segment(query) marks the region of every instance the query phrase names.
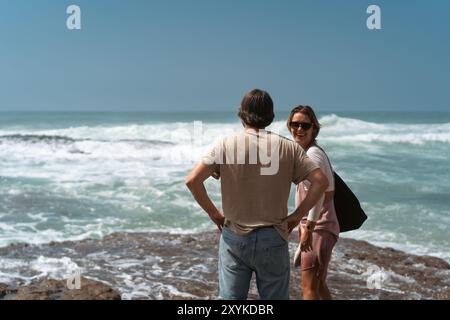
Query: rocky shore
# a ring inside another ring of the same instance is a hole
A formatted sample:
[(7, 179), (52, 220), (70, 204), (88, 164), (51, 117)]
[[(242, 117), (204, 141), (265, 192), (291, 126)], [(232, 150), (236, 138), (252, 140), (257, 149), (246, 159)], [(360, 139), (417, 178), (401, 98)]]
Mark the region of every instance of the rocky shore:
[(63, 280), (46, 279), (24, 286), (17, 288), (12, 288), (4, 284), (0, 284), (0, 299), (5, 300), (120, 300), (121, 298), (120, 294), (115, 290), (109, 286), (97, 281), (89, 280), (91, 279), (81, 278), (79, 283), (82, 284), (79, 289), (70, 290), (67, 286), (67, 281)]
[[(0, 299), (185, 299), (215, 299), (217, 295), (217, 270), (218, 234), (213, 232), (195, 234), (143, 233), (115, 233), (98, 240), (94, 239), (37, 245), (17, 244), (0, 248), (0, 279), (5, 279), (1, 275), (8, 275), (8, 283), (0, 285)], [(341, 238), (334, 251), (329, 271), (328, 284), (334, 299), (450, 299), (450, 265), (445, 261), (438, 258), (426, 256), (416, 256), (389, 248), (380, 248), (363, 241)], [(299, 269), (292, 269), (290, 295), (291, 299), (301, 299)], [(76, 270), (81, 276), (79, 289), (68, 289), (67, 280)], [(253, 281), (248, 299), (257, 299), (257, 290)], [(292, 258), (297, 244), (293, 235), (289, 245)]]

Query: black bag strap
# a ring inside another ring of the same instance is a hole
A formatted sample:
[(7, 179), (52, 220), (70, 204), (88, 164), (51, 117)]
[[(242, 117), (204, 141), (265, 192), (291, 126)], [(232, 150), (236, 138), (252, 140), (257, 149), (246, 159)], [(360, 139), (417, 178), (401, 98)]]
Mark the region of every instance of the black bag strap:
[(332, 172), (334, 173), (334, 169), (329, 158), (327, 154), (318, 144), (314, 144), (314, 146), (315, 146), (321, 150), (324, 154), (328, 162)]

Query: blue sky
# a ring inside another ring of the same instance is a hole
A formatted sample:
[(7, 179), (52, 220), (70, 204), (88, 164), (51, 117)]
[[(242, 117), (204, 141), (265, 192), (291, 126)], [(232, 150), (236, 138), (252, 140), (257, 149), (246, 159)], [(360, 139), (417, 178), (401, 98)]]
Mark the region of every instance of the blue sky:
[[(146, 111), (235, 110), (245, 92), (254, 87), (266, 89), (273, 96), (277, 110), (287, 110), (296, 104), (309, 104), (321, 110), (450, 110), (450, 2), (417, 0), (375, 1), (353, 0), (330, 1), (206, 0), (132, 0), (128, 1), (110, 0), (0, 0), (0, 110), (116, 111), (139, 110)], [(66, 27), (66, 8), (72, 4), (80, 5), (82, 13), (82, 31), (69, 31)], [(382, 30), (371, 31), (366, 28), (367, 8), (371, 4), (380, 5), (382, 14)]]

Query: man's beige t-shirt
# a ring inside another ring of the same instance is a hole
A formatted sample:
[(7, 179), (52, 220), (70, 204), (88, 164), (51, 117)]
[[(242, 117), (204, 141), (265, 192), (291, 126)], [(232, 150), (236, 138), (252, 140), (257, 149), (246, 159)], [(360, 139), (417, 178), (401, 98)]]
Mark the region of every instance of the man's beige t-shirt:
[(245, 235), (256, 229), (263, 227), (275, 227), (280, 233), (284, 239), (288, 240), (288, 227), (286, 222), (281, 222), (287, 217), (288, 211), (287, 205), (291, 187), (291, 183), (297, 184), (306, 178), (308, 174), (319, 167), (310, 160), (300, 145), (288, 139), (265, 130), (253, 130), (247, 129), (224, 139), (216, 144), (210, 152), (203, 157), (203, 163), (213, 168), (216, 178), (221, 177), (222, 207), (226, 226), (239, 235)]

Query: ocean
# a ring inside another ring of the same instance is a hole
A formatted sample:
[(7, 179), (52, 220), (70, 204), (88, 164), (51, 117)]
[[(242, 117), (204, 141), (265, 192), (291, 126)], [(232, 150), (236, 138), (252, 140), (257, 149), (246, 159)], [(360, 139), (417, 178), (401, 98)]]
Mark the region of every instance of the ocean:
[[(134, 112), (106, 113), (86, 112), (60, 113), (54, 112), (28, 113), (2, 112), (0, 118), (0, 248), (13, 243), (43, 244), (55, 241), (97, 239), (114, 232), (146, 232), (189, 233), (214, 230), (215, 226), (195, 202), (184, 184), (184, 177), (216, 139), (243, 128), (235, 112)], [(341, 236), (365, 240), (377, 245), (391, 247), (415, 254), (436, 256), (450, 262), (450, 181), (449, 177), (450, 141), (450, 113), (440, 112), (334, 112), (318, 112), (322, 128), (317, 141), (327, 152), (336, 170), (358, 197), (369, 218), (360, 230), (345, 233)], [(287, 112), (279, 112), (269, 129), (289, 137), (285, 124)], [(208, 178), (206, 185), (211, 198), (221, 208), (220, 182)], [(9, 277), (14, 277), (14, 266), (0, 257), (0, 282), (8, 282)], [(292, 189), (288, 210), (293, 211), (294, 202)], [(43, 257), (35, 263), (48, 267), (48, 261)], [(54, 262), (52, 266), (64, 265), (64, 261)]]

